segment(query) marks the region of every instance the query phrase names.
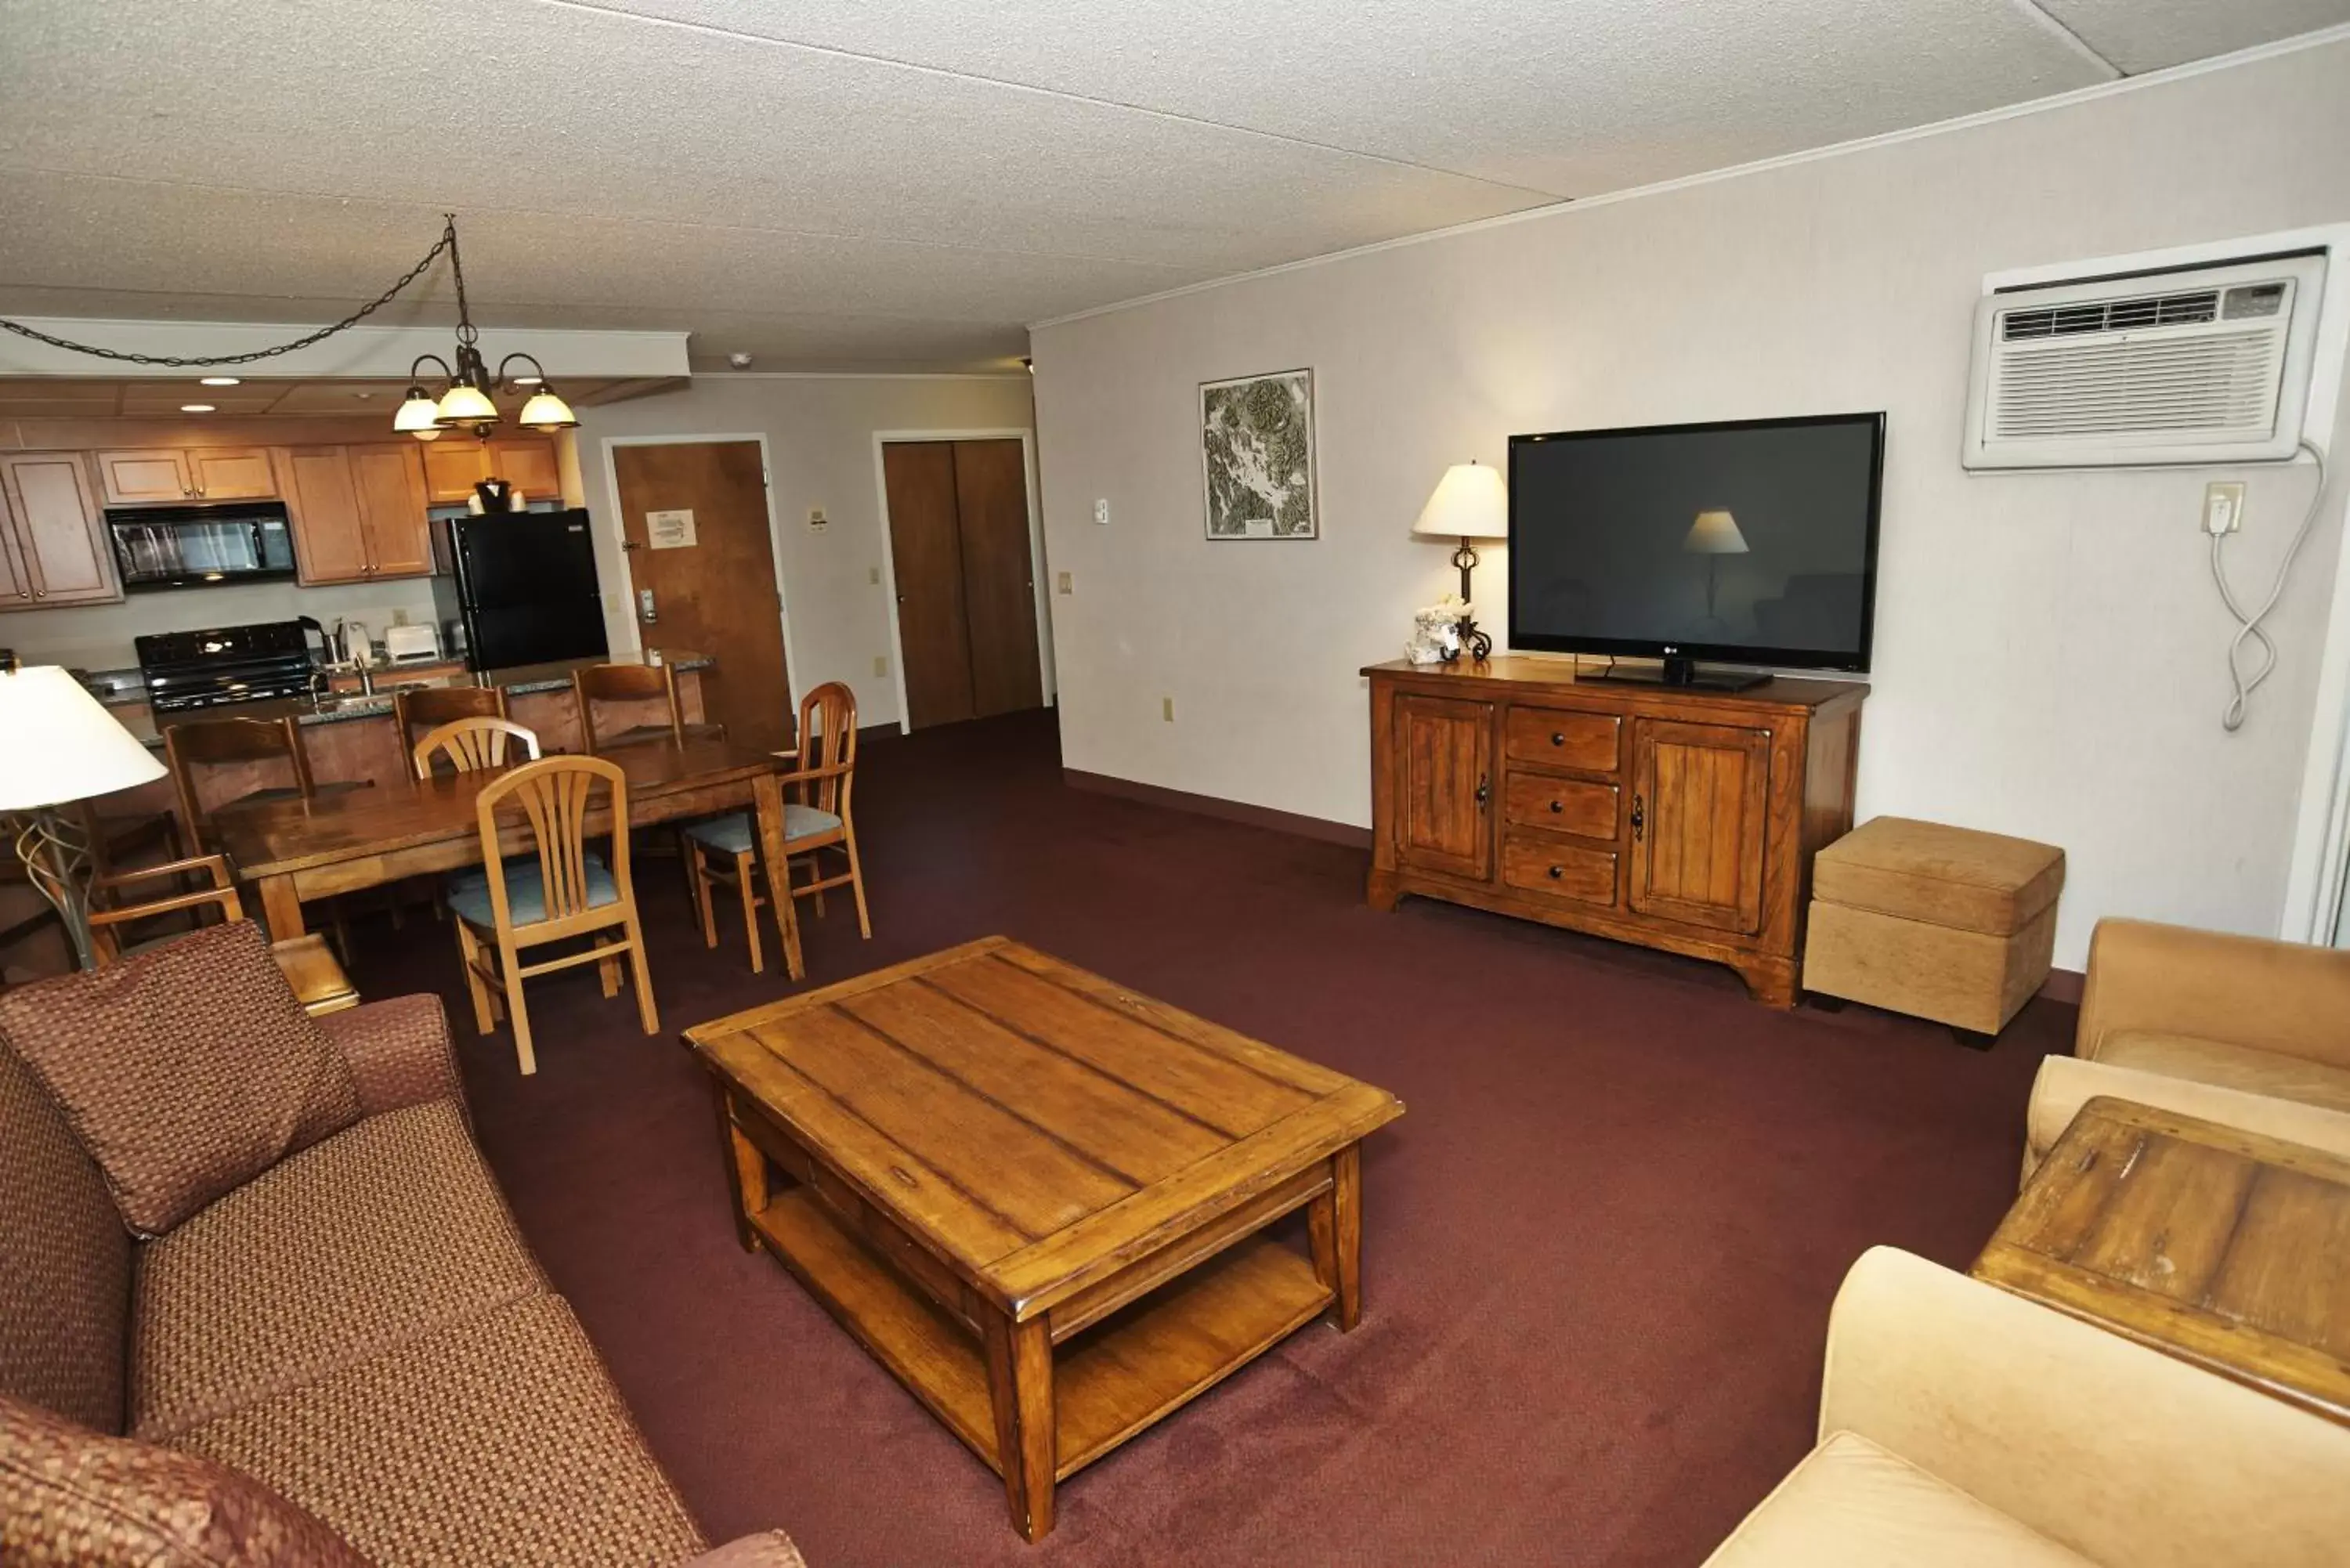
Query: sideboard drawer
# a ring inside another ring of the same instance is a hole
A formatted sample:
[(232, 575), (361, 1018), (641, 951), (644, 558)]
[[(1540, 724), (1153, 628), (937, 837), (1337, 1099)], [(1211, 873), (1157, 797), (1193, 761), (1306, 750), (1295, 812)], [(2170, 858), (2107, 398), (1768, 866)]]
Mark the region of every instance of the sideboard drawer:
[(1617, 855), (1611, 851), (1576, 846), (1533, 835), (1509, 833), (1504, 839), (1503, 873), (1504, 883), (1522, 891), (1588, 904), (1612, 907), (1617, 901)]
[(1505, 818), (1510, 824), (1613, 842), (1618, 836), (1618, 793), (1617, 786), (1514, 770), (1508, 774), (1505, 786)]
[(1609, 773), (1617, 770), (1620, 720), (1616, 716), (1513, 704), (1508, 711), (1506, 724), (1506, 753), (1511, 759), (1588, 772)]

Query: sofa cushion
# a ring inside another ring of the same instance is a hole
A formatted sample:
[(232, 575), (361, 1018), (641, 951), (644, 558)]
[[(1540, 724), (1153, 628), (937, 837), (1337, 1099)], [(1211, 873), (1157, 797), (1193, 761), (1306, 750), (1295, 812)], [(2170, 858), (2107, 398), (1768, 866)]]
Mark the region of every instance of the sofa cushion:
[(368, 1568), (348, 1543), (311, 1515), (246, 1477), (195, 1456), (92, 1432), (36, 1407), (0, 1398), (0, 1562), (16, 1568)]
[(544, 1288), (544, 1278), (524, 1244), (453, 1102), (443, 1099), (369, 1118), (286, 1160), (139, 1252), (130, 1350), (130, 1428), (154, 1439)]
[(2063, 887), (2064, 862), (2061, 848), (2018, 838), (1898, 817), (1876, 817), (1814, 856), (1812, 896), (1826, 902), (1997, 936), (2012, 935), (2055, 901)]
[(150, 1238), (168, 1231), (212, 1201), (357, 1118), (359, 1105), (353, 1079), (339, 1053), (296, 999), (257, 925), (241, 921), (208, 928), (100, 971), (69, 975), (0, 995), (0, 1035), (21, 1054), (59, 1104), (80, 1142), (102, 1168), (118, 1210), (133, 1232)]
[(442, 1098), (463, 1102), (463, 1092), (442, 1005), (437, 995), (421, 993), (396, 997), (320, 1016), (317, 1021), (351, 1070), (363, 1115), (369, 1116)]
[(2089, 1568), (2089, 1561), (1855, 1433), (1831, 1434), (1784, 1479), (1707, 1561), (1706, 1568)]
[(391, 1353), (352, 1366), (182, 1433), (174, 1444), (252, 1474), (329, 1522), (380, 1568), (463, 1563), (501, 1564), (504, 1568), (671, 1568), (702, 1552), (706, 1543), (642, 1439), (579, 1325), (561, 1298), (540, 1294), (466, 1320)]
[(123, 1365), (131, 1277), (131, 1243), (98, 1167), (81, 1147), (57, 1106), (26, 1064), (0, 1044), (0, 1394), (33, 1403), (105, 1432), (120, 1432), (123, 1422)]
[(2157, 1032), (2124, 1030), (2109, 1033), (2098, 1040), (2095, 1060), (2115, 1065), (2300, 1102), (2333, 1110), (2350, 1112), (2350, 1071), (2282, 1054), (2185, 1035)]

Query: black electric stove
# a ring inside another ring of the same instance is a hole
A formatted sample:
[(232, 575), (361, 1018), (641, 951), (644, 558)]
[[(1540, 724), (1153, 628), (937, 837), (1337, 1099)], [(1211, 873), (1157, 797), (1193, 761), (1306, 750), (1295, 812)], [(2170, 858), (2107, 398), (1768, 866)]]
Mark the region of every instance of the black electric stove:
[(286, 621), (137, 637), (134, 642), (153, 710), (161, 712), (305, 695), (311, 691), (315, 666), (303, 622)]

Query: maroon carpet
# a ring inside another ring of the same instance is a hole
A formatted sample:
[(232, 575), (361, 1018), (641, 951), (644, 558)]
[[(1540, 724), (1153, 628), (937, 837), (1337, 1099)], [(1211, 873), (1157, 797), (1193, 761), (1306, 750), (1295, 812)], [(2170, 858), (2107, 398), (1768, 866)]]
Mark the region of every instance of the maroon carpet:
[(806, 926), (813, 983), (1000, 931), (1399, 1094), (1409, 1114), (1366, 1146), (1366, 1317), (1351, 1336), (1314, 1324), (1190, 1407), (1060, 1488), (1057, 1532), (1031, 1549), (1011, 1531), (998, 1482), (773, 1263), (735, 1246), (705, 1080), (676, 1041), (680, 1028), (783, 993), (780, 975), (750, 976), (736, 924), (712, 954), (691, 930), (673, 862), (639, 863), (664, 1033), (638, 1033), (629, 1000), (602, 1001), (589, 970), (532, 985), (540, 1073), (520, 1079), (508, 1036), (472, 1034), (447, 927), (367, 925), (355, 978), (370, 995), (436, 988), (450, 1002), (484, 1142), (531, 1241), (594, 1335), (655, 1448), (714, 1537), (781, 1523), (817, 1568), (983, 1564), (1696, 1563), (1809, 1446), (1828, 1303), (1849, 1262), (1878, 1241), (1963, 1267), (2012, 1197), (2028, 1081), (2040, 1055), (2070, 1038), (2072, 1010), (2036, 1002), (1988, 1054), (1958, 1048), (1939, 1029), (1868, 1012), (1775, 1013), (1748, 1002), (1729, 971), (1415, 899), (1389, 916), (1363, 906), (1361, 853), (1065, 788), (1050, 713), (941, 729), (869, 747), (857, 797), (878, 936), (861, 944), (845, 899)]

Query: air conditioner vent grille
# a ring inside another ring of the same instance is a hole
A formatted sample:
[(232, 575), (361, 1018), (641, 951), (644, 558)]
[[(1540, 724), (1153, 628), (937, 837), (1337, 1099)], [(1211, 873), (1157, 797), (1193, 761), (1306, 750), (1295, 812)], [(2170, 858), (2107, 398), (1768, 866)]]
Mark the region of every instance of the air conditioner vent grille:
[(2064, 342), (2001, 355), (1992, 430), (2000, 440), (2039, 440), (2137, 433), (2188, 434), (2213, 441), (2253, 440), (2269, 432), (2274, 421), (2282, 330), (2273, 326), (2184, 337)]
[(2002, 337), (2008, 341), (2210, 322), (2219, 317), (2220, 294), (2216, 289), (2117, 300), (2087, 302), (2008, 312), (2003, 318)]

